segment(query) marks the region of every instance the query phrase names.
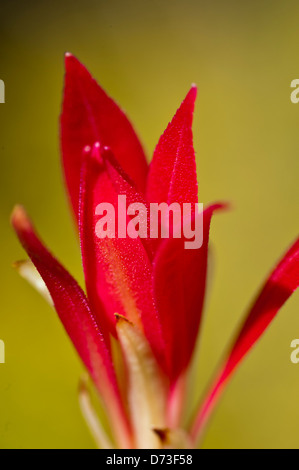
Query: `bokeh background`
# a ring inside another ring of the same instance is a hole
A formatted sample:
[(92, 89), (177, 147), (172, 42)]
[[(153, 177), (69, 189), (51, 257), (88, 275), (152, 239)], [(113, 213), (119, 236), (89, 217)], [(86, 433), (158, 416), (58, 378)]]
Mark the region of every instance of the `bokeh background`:
[[(0, 106), (0, 146), (1, 290), (0, 335), (6, 346), (6, 364), (0, 364), (0, 448), (87, 448), (95, 446), (79, 410), (77, 395), (78, 379), (83, 369), (56, 315), (11, 267), (13, 260), (25, 258), (8, 222), (14, 203), (24, 203), (45, 241), (82, 284), (79, 250), (66, 200), (60, 167), (58, 127), (63, 81), (63, 53), (70, 50), (86, 65), (101, 84), (126, 110), (141, 137), (150, 160), (156, 142), (182, 100), (192, 82), (198, 83), (199, 91), (194, 123), (194, 141), (197, 154), (200, 201), (205, 203), (219, 199), (232, 201), (233, 211), (214, 218), (211, 235), (213, 266), (201, 344), (192, 382), (190, 406), (196, 402), (264, 278), (278, 258), (299, 232), (298, 208), (299, 204), (299, 106), (290, 102), (290, 81), (299, 77), (298, 47), (299, 37), (299, 5), (297, 1), (255, 0), (248, 2), (232, 1), (155, 0), (7, 1), (2, 0), (0, 6), (0, 77), (6, 83), (6, 103)], [(299, 447), (299, 366), (290, 362), (290, 341), (299, 337), (299, 296), (298, 292), (286, 304), (275, 321), (236, 374), (215, 413), (203, 444), (207, 448), (252, 448)]]

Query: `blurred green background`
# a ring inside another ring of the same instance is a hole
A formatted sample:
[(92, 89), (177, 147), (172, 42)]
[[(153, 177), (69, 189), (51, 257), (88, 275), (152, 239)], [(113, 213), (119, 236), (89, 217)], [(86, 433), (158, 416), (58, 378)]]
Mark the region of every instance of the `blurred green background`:
[[(297, 1), (254, 0), (250, 2), (230, 1), (155, 0), (107, 1), (10, 1), (0, 3), (0, 77), (6, 84), (6, 103), (0, 106), (0, 143), (1, 291), (0, 336), (6, 347), (6, 364), (0, 364), (0, 448), (64, 448), (93, 447), (93, 443), (79, 410), (77, 396), (78, 379), (83, 369), (56, 315), (11, 267), (12, 261), (25, 257), (9, 224), (10, 213), (15, 203), (24, 203), (48, 245), (82, 283), (79, 251), (63, 187), (59, 155), (58, 123), (63, 85), (63, 53), (71, 51), (88, 67), (101, 84), (125, 109), (135, 125), (150, 158), (157, 141), (193, 81), (199, 88), (194, 127), (194, 141), (197, 154), (200, 201), (205, 203), (219, 199), (232, 201), (233, 211), (215, 217), (212, 227), (213, 271), (206, 311), (200, 353), (194, 371), (196, 378), (192, 385), (192, 404), (198, 399), (261, 283), (278, 258), (299, 232), (298, 208), (299, 204), (299, 106), (290, 102), (290, 81), (299, 77), (298, 46), (299, 38), (299, 5)], [(207, 448), (230, 448), (299, 447), (299, 366), (290, 362), (290, 341), (299, 337), (299, 296), (298, 292), (285, 306), (269, 330), (238, 371), (216, 411), (203, 444)]]

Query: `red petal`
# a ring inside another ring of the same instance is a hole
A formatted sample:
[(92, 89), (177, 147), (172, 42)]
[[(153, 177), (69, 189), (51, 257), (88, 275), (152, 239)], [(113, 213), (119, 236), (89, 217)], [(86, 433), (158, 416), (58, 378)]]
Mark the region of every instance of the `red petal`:
[(192, 130), (191, 128), (195, 101), (197, 91), (195, 86), (193, 86), (160, 139), (154, 153), (153, 159), (151, 163), (148, 177), (147, 192), (147, 198), (149, 202), (166, 202), (169, 204), (173, 202), (183, 203), (182, 202), (196, 203), (198, 200), (198, 187), (197, 182), (195, 156), (193, 147)]
[(143, 150), (131, 124), (123, 112), (111, 98), (100, 87), (87, 70), (75, 57), (68, 53), (65, 58), (66, 71), (63, 107), (61, 118), (61, 140), (65, 177), (70, 197), (76, 216), (78, 211), (78, 207), (80, 176), (80, 171), (82, 160), (82, 150), (87, 145), (91, 145), (96, 141), (100, 141), (103, 146), (107, 145), (112, 148), (118, 162), (132, 179), (140, 190), (144, 191), (147, 172), (147, 164)]
[(242, 360), (257, 341), (272, 321), (279, 310), (299, 285), (299, 238), (283, 257), (266, 282), (259, 295), (253, 305), (242, 327), (232, 348), (227, 360), (221, 370), (202, 405), (194, 423), (192, 432), (194, 439), (201, 432), (216, 403), (233, 373)]
[(128, 428), (116, 381), (115, 373), (108, 350), (98, 325), (93, 316), (84, 293), (73, 278), (51, 254), (40, 241), (34, 230), (30, 220), (22, 207), (16, 206), (12, 216), (12, 224), (24, 248), (47, 286), (59, 316), (80, 357), (90, 373), (117, 426), (121, 426), (121, 438), (128, 432)]
[[(111, 182), (116, 193), (120, 195), (125, 195), (127, 200), (127, 205), (138, 203), (142, 203), (146, 207), (147, 213), (147, 226), (150, 227), (150, 211), (149, 206), (146, 200), (144, 195), (137, 190), (134, 184), (123, 170), (118, 164), (114, 157), (113, 153), (109, 147), (105, 147), (101, 150), (103, 155), (105, 155), (105, 166)], [(155, 249), (155, 240), (149, 237), (141, 238), (141, 242), (142, 242), (150, 259), (152, 260)]]
[[(88, 296), (94, 309), (102, 303), (107, 313), (106, 321), (110, 331), (115, 335), (115, 313), (125, 316), (144, 331), (152, 346), (155, 353), (161, 356), (163, 348), (159, 324), (151, 292), (151, 278), (152, 270), (151, 263), (140, 238), (118, 238), (117, 227), (114, 238), (98, 238), (95, 231), (99, 216), (95, 214), (97, 205), (101, 203), (110, 203), (116, 210), (116, 220), (117, 218), (118, 195), (111, 177), (111, 169), (107, 169), (112, 162), (108, 162), (109, 152), (100, 153), (99, 144), (95, 144), (91, 153), (87, 154), (82, 168), (80, 208), (79, 222), (82, 254)], [(130, 186), (128, 181), (123, 180), (122, 188), (126, 192)], [(128, 222), (128, 216), (125, 220), (126, 227)], [(123, 178), (119, 172), (118, 178)]]
[(206, 278), (209, 231), (210, 223), (213, 211), (225, 207), (220, 204), (214, 204), (203, 211), (203, 243), (200, 249), (186, 249), (184, 245), (185, 238), (170, 238), (163, 241), (155, 257), (153, 270), (155, 299), (162, 328), (162, 333), (165, 341), (168, 367), (170, 376), (174, 381), (186, 368), (190, 361), (198, 333), (204, 301)]

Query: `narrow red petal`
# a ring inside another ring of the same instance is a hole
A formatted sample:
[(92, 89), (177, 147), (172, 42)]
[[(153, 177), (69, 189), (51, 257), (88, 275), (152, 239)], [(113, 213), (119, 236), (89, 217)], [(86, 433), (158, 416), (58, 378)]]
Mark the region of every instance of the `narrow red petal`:
[(84, 293), (77, 283), (61, 264), (56, 260), (42, 243), (35, 232), (30, 220), (22, 207), (16, 206), (12, 216), (12, 224), (24, 248), (46, 284), (53, 301), (56, 310), (81, 359), (90, 373), (113, 419), (121, 431), (121, 439), (124, 439), (128, 431), (128, 426), (118, 390), (115, 374), (110, 355), (98, 325), (93, 316)]
[[(125, 316), (135, 324), (145, 333), (156, 355), (162, 357), (163, 346), (158, 318), (153, 302), (151, 287), (151, 280), (152, 268), (150, 260), (140, 238), (131, 238), (126, 235), (121, 239), (118, 232), (117, 222), (120, 218), (118, 214), (118, 193), (115, 188), (122, 186), (122, 191), (128, 195), (128, 201), (132, 195), (129, 189), (133, 190), (128, 181), (123, 180), (121, 185), (122, 174), (118, 173), (119, 183), (115, 186), (115, 174), (117, 168), (111, 169), (112, 161), (108, 160), (109, 152), (105, 151), (101, 153), (99, 144), (95, 144), (91, 152), (86, 154), (82, 169), (79, 225), (80, 231), (82, 255), (84, 268), (87, 291), (92, 307), (97, 311), (97, 306), (103, 304), (107, 315), (106, 320), (109, 330), (115, 335), (115, 313)], [(102, 203), (110, 203), (115, 210), (115, 235), (111, 238), (98, 238), (96, 231), (96, 225), (100, 218), (96, 213), (96, 207)], [(125, 211), (125, 229), (127, 228), (128, 218)], [(113, 174), (113, 181), (110, 179)]]
[(193, 147), (192, 128), (192, 123), (195, 99), (197, 91), (195, 86), (193, 86), (160, 139), (156, 148), (154, 154), (150, 167), (147, 186), (147, 198), (149, 202), (166, 202), (169, 204), (173, 202), (184, 203), (182, 202), (196, 203), (198, 200), (198, 186), (197, 181), (195, 156)]
[(221, 369), (198, 413), (193, 426), (192, 432), (194, 439), (201, 433), (215, 405), (233, 373), (242, 360), (258, 340), (274, 318), (279, 310), (299, 285), (299, 238), (296, 241), (284, 256), (267, 280), (265, 284), (250, 310), (224, 365)]
[(145, 190), (147, 167), (146, 159), (141, 145), (132, 126), (124, 113), (96, 82), (85, 67), (73, 56), (68, 53), (65, 58), (66, 71), (63, 106), (61, 118), (61, 142), (65, 177), (70, 197), (76, 216), (78, 211), (80, 172), (82, 160), (82, 150), (87, 145), (91, 145), (96, 141), (100, 141), (102, 145), (111, 147), (117, 160), (141, 191)]
[(203, 211), (203, 242), (201, 247), (197, 249), (186, 249), (184, 244), (185, 238), (172, 238), (166, 239), (162, 242), (154, 260), (153, 273), (154, 295), (162, 328), (162, 332), (165, 342), (168, 368), (171, 379), (175, 380), (186, 368), (189, 364), (198, 334), (204, 301), (206, 281), (208, 246), (210, 222), (213, 212), (224, 207), (222, 204), (214, 204)]

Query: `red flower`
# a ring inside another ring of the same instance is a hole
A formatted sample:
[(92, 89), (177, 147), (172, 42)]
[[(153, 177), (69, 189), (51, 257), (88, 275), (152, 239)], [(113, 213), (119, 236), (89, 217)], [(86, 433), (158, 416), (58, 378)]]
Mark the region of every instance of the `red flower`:
[[(86, 69), (75, 57), (67, 53), (64, 98), (61, 119), (61, 140), (64, 174), (70, 200), (78, 225), (86, 287), (86, 295), (74, 279), (41, 242), (23, 208), (17, 205), (12, 216), (12, 223), (22, 244), (34, 265), (27, 262), (18, 264), (19, 272), (50, 298), (65, 328), (95, 384), (104, 404), (113, 432), (114, 443), (110, 442), (93, 414), (86, 389), (81, 390), (82, 408), (100, 444), (107, 447), (190, 447), (195, 445), (215, 404), (234, 371), (271, 322), (280, 308), (299, 284), (299, 238), (282, 258), (265, 283), (249, 312), (242, 328), (210, 391), (189, 426), (182, 429), (182, 412), (186, 404), (185, 383), (200, 327), (205, 293), (209, 229), (212, 216), (215, 211), (224, 208), (224, 204), (208, 205), (203, 212), (203, 243), (199, 249), (187, 250), (184, 246), (184, 238), (169, 237), (156, 239), (136, 237), (97, 238), (95, 228), (98, 218), (95, 207), (102, 202), (109, 202), (116, 208), (119, 195), (126, 196), (128, 203), (141, 202), (147, 207), (152, 203), (198, 203), (198, 192), (191, 126), (197, 88), (193, 86), (159, 141), (149, 168), (141, 145), (127, 117), (99, 86)], [(116, 338), (116, 349), (111, 347), (112, 338)]]

